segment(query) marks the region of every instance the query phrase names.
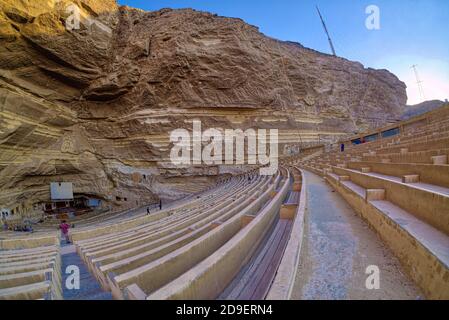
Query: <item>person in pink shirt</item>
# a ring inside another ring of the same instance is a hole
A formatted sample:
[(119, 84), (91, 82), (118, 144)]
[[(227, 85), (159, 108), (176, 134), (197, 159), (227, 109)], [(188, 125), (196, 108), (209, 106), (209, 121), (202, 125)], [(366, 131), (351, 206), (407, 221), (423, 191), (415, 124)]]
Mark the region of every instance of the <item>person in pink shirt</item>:
[(70, 225), (65, 222), (67, 221), (63, 220), (59, 227), (61, 229), (62, 235), (66, 241), (66, 243), (70, 243), (69, 235), (69, 231)]

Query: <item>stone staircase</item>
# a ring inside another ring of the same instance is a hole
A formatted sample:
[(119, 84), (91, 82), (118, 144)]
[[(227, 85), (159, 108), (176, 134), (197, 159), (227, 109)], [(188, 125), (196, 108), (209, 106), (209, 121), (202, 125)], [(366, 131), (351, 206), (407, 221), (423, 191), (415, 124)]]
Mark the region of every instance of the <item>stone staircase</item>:
[[(74, 245), (61, 245), (62, 253), (61, 257), (62, 259), (62, 280), (63, 296), (64, 300), (112, 300), (112, 294), (103, 290), (96, 278), (92, 276), (87, 267), (75, 250)], [(71, 275), (65, 273), (66, 268), (71, 265), (79, 266), (80, 274), (80, 290), (68, 290), (65, 284), (67, 278)]]

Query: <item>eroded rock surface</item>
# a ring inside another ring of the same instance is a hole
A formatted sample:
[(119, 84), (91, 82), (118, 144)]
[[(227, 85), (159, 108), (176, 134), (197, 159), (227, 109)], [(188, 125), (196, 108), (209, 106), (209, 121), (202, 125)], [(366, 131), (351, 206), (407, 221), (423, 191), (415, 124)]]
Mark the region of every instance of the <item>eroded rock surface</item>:
[[(112, 0), (42, 1), (20, 0), (1, 0), (0, 5), (0, 207), (27, 206), (49, 198), (49, 183), (53, 181), (73, 181), (75, 193), (97, 196), (114, 205), (134, 206), (164, 198), (175, 198), (207, 186), (216, 181), (216, 174), (232, 171), (227, 167), (189, 167), (178, 169), (171, 166), (168, 158), (170, 150), (169, 132), (178, 128), (191, 128), (192, 119), (201, 119), (204, 128), (279, 128), (282, 144), (300, 143), (305, 144), (385, 123), (399, 117), (406, 102), (405, 85), (386, 70), (365, 69), (361, 64), (323, 54), (303, 47), (297, 43), (283, 42), (267, 37), (243, 21), (190, 10), (164, 10), (150, 12), (119, 6)], [(73, 25), (73, 5), (80, 9), (80, 27), (69, 31), (66, 25)], [(128, 203), (116, 202), (116, 197), (127, 198)]]

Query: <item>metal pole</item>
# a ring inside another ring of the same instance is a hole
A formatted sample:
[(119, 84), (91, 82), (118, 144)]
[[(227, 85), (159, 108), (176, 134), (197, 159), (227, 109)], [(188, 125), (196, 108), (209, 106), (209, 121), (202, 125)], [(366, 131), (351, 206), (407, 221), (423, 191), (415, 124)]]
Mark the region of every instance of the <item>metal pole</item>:
[(324, 20), (318, 7), (317, 5), (316, 7), (317, 11), (321, 20), (323, 27), (328, 38), (329, 43), (333, 54), (335, 56), (337, 56), (330, 36)]
[(423, 83), (420, 79), (417, 69), (417, 65), (413, 65), (411, 68), (415, 71), (414, 72), (417, 82), (419, 92), (422, 100), (425, 101), (424, 89), (423, 88), (422, 83)]

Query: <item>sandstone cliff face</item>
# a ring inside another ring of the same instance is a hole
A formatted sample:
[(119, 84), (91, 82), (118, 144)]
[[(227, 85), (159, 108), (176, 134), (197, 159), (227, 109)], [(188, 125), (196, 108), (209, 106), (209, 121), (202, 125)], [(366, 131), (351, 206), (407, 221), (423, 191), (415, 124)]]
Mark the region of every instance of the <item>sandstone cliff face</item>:
[[(170, 149), (169, 134), (172, 129), (191, 127), (192, 119), (201, 119), (204, 128), (277, 128), (283, 144), (308, 143), (370, 127), (399, 117), (406, 102), (405, 85), (388, 71), (365, 69), (361, 64), (319, 53), (295, 43), (281, 42), (267, 37), (243, 21), (190, 10), (165, 10), (150, 12), (119, 6), (112, 0), (42, 1), (20, 0), (0, 0), (0, 207), (12, 207), (22, 203), (26, 206), (49, 198), (49, 182), (54, 181), (73, 181), (76, 193), (96, 196), (108, 200), (111, 204), (133, 206), (154, 201), (159, 197), (174, 198), (214, 183), (216, 174), (226, 173), (229, 167), (200, 167), (172, 168), (168, 159)], [(73, 22), (73, 12), (69, 10), (74, 3), (80, 10), (80, 27), (67, 31), (67, 24)], [(115, 201), (116, 197), (129, 199), (126, 204)]]

